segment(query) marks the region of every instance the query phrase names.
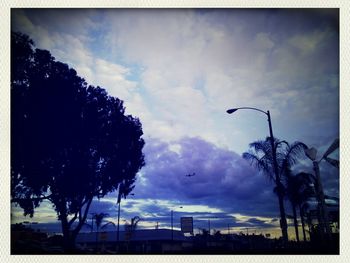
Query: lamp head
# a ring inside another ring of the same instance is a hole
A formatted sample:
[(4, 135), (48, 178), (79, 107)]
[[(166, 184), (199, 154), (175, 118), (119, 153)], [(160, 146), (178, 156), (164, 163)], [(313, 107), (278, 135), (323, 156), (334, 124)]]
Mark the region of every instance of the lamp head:
[(306, 155), (310, 160), (315, 161), (316, 159), (317, 151), (313, 146), (312, 148), (306, 149), (304, 150)]
[(232, 108), (234, 109), (230, 109), (226, 111), (228, 114), (231, 114), (238, 110), (237, 108)]

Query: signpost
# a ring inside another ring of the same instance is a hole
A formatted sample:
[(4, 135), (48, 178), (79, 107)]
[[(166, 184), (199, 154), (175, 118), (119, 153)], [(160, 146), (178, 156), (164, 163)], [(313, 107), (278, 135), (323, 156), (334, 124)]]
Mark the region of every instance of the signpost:
[(181, 231), (184, 233), (189, 233), (193, 234), (193, 217), (181, 217)]

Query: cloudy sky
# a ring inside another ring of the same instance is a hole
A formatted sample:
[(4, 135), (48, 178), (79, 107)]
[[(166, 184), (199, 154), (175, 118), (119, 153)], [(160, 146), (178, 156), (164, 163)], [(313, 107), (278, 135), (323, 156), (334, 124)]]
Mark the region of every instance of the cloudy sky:
[[(56, 59), (72, 66), (89, 84), (102, 86), (112, 95), (124, 100), (127, 113), (140, 118), (144, 133), (146, 166), (140, 171), (133, 196), (122, 202), (122, 222), (136, 215), (141, 217), (140, 227), (154, 228), (158, 221), (160, 227), (170, 227), (170, 211), (174, 210), (175, 227), (179, 227), (179, 217), (184, 216), (194, 216), (195, 228), (208, 228), (208, 219), (212, 220), (210, 228), (234, 231), (248, 227), (259, 232), (266, 228), (270, 233), (278, 224), (278, 204), (271, 182), (251, 167), (241, 156), (248, 148), (249, 143), (268, 136), (267, 116), (256, 111), (240, 110), (229, 116), (225, 111), (230, 108), (248, 106), (270, 111), (275, 137), (291, 142), (300, 141), (319, 150), (320, 156), (339, 135), (339, 21), (338, 10), (332, 9), (112, 9), (12, 9), (11, 29), (30, 35), (38, 48), (49, 50)], [(321, 163), (321, 171), (326, 194), (339, 196), (339, 171), (325, 163)], [(105, 198), (94, 202), (90, 212), (102, 211), (110, 214), (109, 220), (116, 221), (115, 193)], [(44, 203), (32, 220), (43, 224), (56, 222), (56, 217), (49, 205)], [(312, 172), (310, 161), (304, 160), (296, 169)], [(17, 208), (13, 208), (14, 221), (19, 222), (24, 220)], [(190, 173), (196, 173), (191, 177), (184, 176)]]

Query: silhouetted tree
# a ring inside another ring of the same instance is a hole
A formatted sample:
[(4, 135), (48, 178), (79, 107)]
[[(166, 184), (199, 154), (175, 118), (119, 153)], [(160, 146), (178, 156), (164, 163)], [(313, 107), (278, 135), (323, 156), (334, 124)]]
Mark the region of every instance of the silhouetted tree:
[(120, 212), (121, 200), (122, 198), (126, 199), (127, 195), (129, 195), (133, 189), (134, 187), (134, 179), (129, 179), (131, 180), (124, 180), (120, 185), (119, 183), (118, 192), (117, 203), (118, 207), (118, 211), (117, 226), (117, 242), (119, 242), (119, 238), (120, 230), (119, 232), (120, 226)]
[(296, 175), (298, 183), (297, 182), (298, 188), (298, 193), (296, 201), (297, 207), (298, 205), (302, 225), (303, 237), (304, 241), (306, 241), (305, 222), (305, 210), (308, 206), (307, 201), (311, 198), (316, 196), (315, 190), (313, 186), (312, 174), (301, 172)]
[[(263, 172), (269, 179), (273, 181), (275, 185), (274, 190), (278, 197), (281, 210), (282, 210), (281, 216), (286, 214), (285, 213), (283, 204), (283, 200), (285, 196), (285, 188), (283, 184), (278, 180), (276, 180), (276, 175), (273, 168), (274, 163), (273, 156), (273, 150), (271, 144), (270, 138), (268, 136), (264, 141), (262, 140), (256, 141), (250, 144), (249, 143), (250, 151), (243, 153), (243, 158), (247, 160), (259, 170)], [(279, 177), (281, 178), (287, 174), (290, 170), (290, 168), (297, 160), (306, 145), (300, 142), (296, 142), (290, 145), (285, 141), (281, 141), (274, 137), (274, 146), (276, 154), (276, 158), (279, 172)]]
[(313, 188), (311, 186), (311, 178), (305, 173), (299, 173), (296, 175), (292, 175), (291, 172), (285, 180), (286, 195), (290, 202), (292, 207), (294, 224), (297, 242), (301, 241), (299, 238), (297, 208), (299, 208), (300, 217), (302, 225), (302, 229), (304, 237), (304, 241), (306, 241), (305, 231), (304, 227), (305, 227), (303, 216), (303, 212), (301, 208), (304, 203), (308, 201), (311, 197), (315, 196)]
[(137, 228), (137, 224), (138, 226), (139, 221), (141, 221), (141, 218), (138, 216), (134, 216), (136, 217), (131, 218), (130, 225), (127, 221), (126, 224), (126, 228), (127, 228), (132, 232), (134, 232)]
[(93, 198), (103, 198), (107, 193), (117, 190), (123, 180), (134, 182), (135, 175), (144, 164), (142, 130), (140, 120), (129, 115), (125, 115), (125, 109), (121, 100), (109, 96), (105, 90), (99, 87), (88, 86), (84, 79), (78, 76), (75, 70), (62, 63), (55, 60), (47, 50), (34, 49), (32, 40), (20, 33), (11, 33), (11, 40), (11, 201), (20, 205), (24, 210), (24, 214), (33, 216), (34, 210), (44, 200), (49, 200), (53, 205), (61, 222), (65, 248), (68, 249), (74, 246), (75, 239), (85, 221)]
[[(96, 228), (96, 250), (97, 250), (99, 239), (99, 235), (100, 229), (102, 229), (108, 226), (109, 225), (116, 225), (113, 222), (109, 221), (102, 225), (103, 219), (110, 215), (106, 213), (94, 213), (92, 218), (95, 222)], [(86, 224), (92, 228), (92, 225)]]
[(128, 236), (129, 236), (129, 240), (131, 239), (135, 232), (137, 228), (138, 224), (141, 220), (142, 219), (138, 216), (136, 216), (132, 218), (131, 219), (130, 223), (128, 222), (125, 223), (125, 231)]
[(286, 196), (289, 200), (291, 204), (293, 213), (293, 220), (297, 242), (299, 242), (298, 220), (296, 208), (299, 201), (300, 195), (299, 191), (303, 183), (308, 183), (301, 179), (306, 179), (299, 176), (297, 177), (293, 176), (291, 167), (297, 162), (299, 158), (305, 156), (305, 151), (308, 147), (304, 143), (300, 142), (295, 142), (291, 145), (285, 141), (279, 142), (284, 145), (284, 152), (281, 156), (282, 160), (281, 172), (281, 176), (284, 183), (284, 187), (286, 190)]

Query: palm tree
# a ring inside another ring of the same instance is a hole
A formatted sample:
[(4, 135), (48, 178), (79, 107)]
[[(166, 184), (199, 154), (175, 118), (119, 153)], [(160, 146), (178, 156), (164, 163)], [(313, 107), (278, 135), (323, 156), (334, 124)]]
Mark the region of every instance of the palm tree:
[(130, 240), (136, 229), (138, 224), (141, 219), (140, 217), (136, 216), (132, 218), (130, 223), (128, 222), (126, 222), (125, 227), (126, 235), (125, 239)]
[[(281, 220), (285, 219), (285, 212), (283, 200), (285, 195), (285, 188), (281, 181), (281, 177), (289, 173), (292, 166), (296, 163), (298, 159), (304, 151), (306, 145), (300, 142), (295, 142), (291, 145), (285, 141), (281, 141), (275, 138), (274, 139), (274, 149), (272, 147), (271, 141), (269, 137), (267, 137), (265, 141), (261, 140), (249, 144), (250, 150), (249, 148), (248, 152), (243, 153), (243, 158), (247, 160), (259, 170), (263, 172), (267, 177), (275, 183), (274, 191), (278, 197), (281, 215)], [(275, 151), (276, 155), (276, 159), (279, 173), (274, 172), (274, 163), (273, 152)]]
[(136, 229), (139, 222), (140, 220), (141, 222), (141, 218), (138, 216), (136, 216), (132, 218), (131, 221), (130, 225), (129, 225), (131, 232), (134, 232)]
[(109, 216), (109, 214), (100, 212), (102, 213), (94, 213), (93, 216), (94, 221), (95, 219), (96, 231), (96, 250), (99, 242), (98, 238), (100, 229), (102, 229), (108, 226), (109, 225), (116, 225), (113, 222), (109, 221), (102, 225), (103, 220), (108, 216)]
[(311, 197), (315, 195), (312, 187), (311, 186), (312, 181), (311, 180), (310, 174), (304, 173), (299, 173), (293, 176), (290, 172), (285, 181), (286, 183), (286, 194), (292, 206), (294, 223), (295, 230), (297, 242), (299, 242), (298, 222), (297, 217), (297, 206), (299, 210), (302, 226), (304, 241), (306, 241), (305, 231), (305, 227), (303, 215), (302, 205)]
[(296, 208), (298, 202), (299, 194), (299, 188), (302, 187), (303, 182), (303, 178), (299, 176), (297, 177), (293, 176), (292, 171), (292, 166), (297, 163), (298, 159), (305, 156), (305, 150), (308, 147), (303, 143), (298, 141), (291, 144), (285, 141), (281, 141), (280, 144), (283, 144), (283, 151), (281, 155), (281, 176), (284, 183), (285, 190), (285, 194), (288, 198), (291, 203), (292, 207), (293, 215), (293, 220), (297, 242), (299, 242), (299, 236), (297, 215)]
[(299, 210), (302, 226), (302, 227), (304, 242), (306, 242), (305, 222), (304, 218), (306, 217), (305, 212), (309, 205), (308, 205), (307, 201), (311, 198), (316, 196), (315, 190), (313, 186), (313, 175), (308, 173), (307, 173), (302, 172), (295, 175), (300, 178), (301, 184), (300, 182), (299, 195), (297, 201), (297, 203)]
[(118, 209), (117, 228), (117, 242), (119, 242), (119, 235), (120, 217), (120, 210), (121, 202), (122, 198), (126, 199), (127, 195), (129, 195), (134, 188), (135, 186), (133, 185), (135, 181), (135, 179), (133, 178), (129, 180), (125, 180), (119, 185), (118, 192), (118, 196), (117, 201)]

